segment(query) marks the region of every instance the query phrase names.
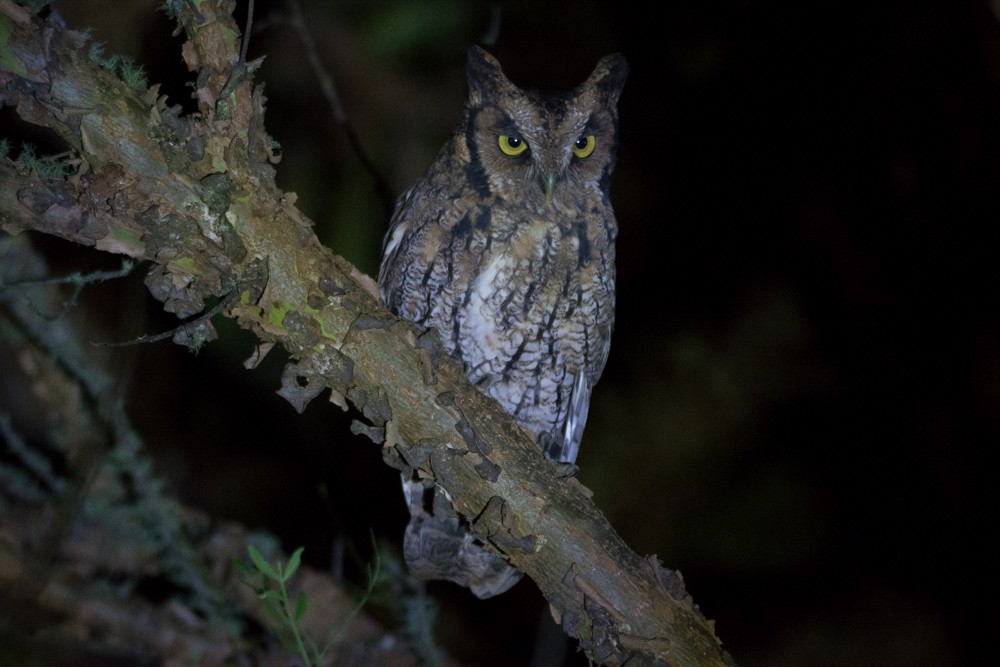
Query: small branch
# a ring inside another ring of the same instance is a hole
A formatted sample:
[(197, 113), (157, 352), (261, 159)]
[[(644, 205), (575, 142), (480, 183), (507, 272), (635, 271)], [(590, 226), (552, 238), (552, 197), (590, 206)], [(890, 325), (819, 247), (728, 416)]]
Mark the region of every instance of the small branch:
[(254, 0), (248, 0), (248, 11), (243, 36), (241, 49), (239, 59), (239, 63), (245, 65), (246, 63), (246, 59), (253, 21), (254, 7)]
[(295, 30), (305, 50), (307, 60), (319, 84), (324, 97), (328, 102), (333, 119), (339, 125), (345, 125), (348, 120), (331, 75), (322, 62), (318, 50), (306, 23), (299, 0), (287, 0), (291, 11), (291, 24)]
[[(201, 342), (208, 342), (215, 339), (210, 320), (229, 306), (236, 294), (232, 292), (210, 309), (202, 314), (168, 331), (159, 334), (143, 335), (129, 341), (113, 342), (92, 342), (91, 344), (97, 347), (120, 347), (157, 342), (168, 339), (174, 339), (177, 343), (186, 344), (196, 335), (199, 329), (207, 332), (201, 336)], [(207, 331), (212, 331), (210, 335)]]
[(350, 124), (331, 75), (323, 63), (304, 17), (299, 0), (287, 0), (292, 14), (291, 23), (303, 46), (310, 67), (319, 84), (321, 92), (329, 104), (331, 115), (338, 126), (343, 130), (351, 148), (372, 179), (377, 195), (387, 213), (392, 211), (394, 200), (382, 175), (363, 147), (359, 137)]
[(64, 301), (61, 312), (53, 317), (57, 318), (62, 317), (72, 307), (76, 305), (79, 296), (85, 286), (92, 284), (126, 277), (134, 268), (135, 264), (130, 260), (123, 260), (121, 269), (114, 271), (99, 271), (84, 275), (77, 273), (57, 278), (49, 278), (36, 281), (28, 281), (12, 283), (5, 283), (0, 280), (0, 290), (15, 287), (40, 286), (62, 284), (68, 284), (73, 286), (72, 294)]

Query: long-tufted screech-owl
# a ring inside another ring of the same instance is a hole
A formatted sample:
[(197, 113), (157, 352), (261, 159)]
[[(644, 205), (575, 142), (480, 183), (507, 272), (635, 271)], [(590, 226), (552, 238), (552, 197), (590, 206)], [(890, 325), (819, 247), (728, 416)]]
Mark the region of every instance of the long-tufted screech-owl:
[[(592, 389), (601, 375), (608, 355), (614, 317), (616, 221), (609, 197), (609, 182), (615, 160), (618, 126), (616, 105), (627, 74), (626, 60), (616, 53), (602, 58), (583, 84), (566, 93), (548, 94), (519, 89), (506, 78), (495, 58), (475, 45), (468, 52), (469, 95), (463, 120), (425, 174), (399, 198), (385, 239), (378, 281), (384, 303), (393, 313), (422, 327), (437, 329), (444, 350), (462, 363), (468, 379), (536, 435), (538, 444), (550, 461), (575, 463), (586, 420)], [(404, 553), (413, 575), (426, 579), (447, 579), (465, 586), (482, 599), (504, 592), (522, 576), (500, 554), (472, 534), (442, 491), (424, 480), (403, 478), (411, 519), (404, 540)]]

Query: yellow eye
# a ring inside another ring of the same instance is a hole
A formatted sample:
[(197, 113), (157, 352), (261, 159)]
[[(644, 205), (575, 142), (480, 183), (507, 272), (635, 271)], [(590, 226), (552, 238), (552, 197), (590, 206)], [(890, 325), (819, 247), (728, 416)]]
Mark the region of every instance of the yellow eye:
[(526, 142), (519, 137), (507, 135), (499, 135), (498, 143), (501, 150), (505, 155), (512, 156), (516, 156), (526, 151), (528, 147)]
[(576, 157), (581, 158), (585, 158), (591, 155), (595, 149), (596, 145), (596, 139), (594, 135), (586, 135), (581, 137), (573, 144), (573, 152)]

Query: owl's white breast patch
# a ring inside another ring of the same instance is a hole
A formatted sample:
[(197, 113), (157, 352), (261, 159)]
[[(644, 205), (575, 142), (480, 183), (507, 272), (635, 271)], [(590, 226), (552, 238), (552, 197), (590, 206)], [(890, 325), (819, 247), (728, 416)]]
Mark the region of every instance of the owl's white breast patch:
[(510, 260), (501, 254), (491, 258), (475, 280), (471, 292), (464, 325), (467, 333), (479, 346), (484, 359), (493, 359), (498, 354), (498, 333), (496, 328), (495, 309), (489, 304), (490, 298), (497, 293), (497, 280), (502, 271), (509, 270)]

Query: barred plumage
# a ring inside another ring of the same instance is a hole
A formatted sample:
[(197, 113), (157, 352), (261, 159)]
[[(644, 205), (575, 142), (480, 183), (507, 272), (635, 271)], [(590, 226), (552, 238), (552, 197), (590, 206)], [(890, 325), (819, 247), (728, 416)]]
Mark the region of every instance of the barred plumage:
[[(379, 284), (385, 305), (398, 316), (439, 332), (444, 349), (463, 363), (468, 379), (536, 434), (540, 447), (552, 461), (575, 462), (594, 385), (602, 373), (608, 353), (613, 323), (615, 291), (614, 244), (618, 229), (608, 195), (617, 139), (617, 101), (628, 69), (621, 55), (605, 56), (582, 85), (564, 95), (546, 95), (517, 88), (504, 75), (495, 59), (477, 46), (469, 50), (468, 73), (470, 93), (463, 122), (426, 173), (398, 201), (384, 245)], [(491, 552), (485, 552), (441, 502), (426, 507), (419, 481), (404, 480), (413, 516), (404, 547), (412, 571), (423, 578), (446, 578), (470, 587), (480, 597), (498, 594), (514, 583), (520, 575)]]

